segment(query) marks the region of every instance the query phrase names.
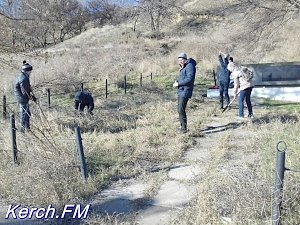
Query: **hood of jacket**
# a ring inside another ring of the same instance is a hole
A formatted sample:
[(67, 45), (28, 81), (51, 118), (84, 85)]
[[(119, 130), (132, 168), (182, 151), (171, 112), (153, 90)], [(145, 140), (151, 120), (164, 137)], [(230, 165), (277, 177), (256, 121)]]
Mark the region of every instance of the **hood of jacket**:
[(190, 63), (194, 66), (198, 65), (197, 64), (197, 63), (193, 58), (189, 58), (187, 61), (187, 64)]

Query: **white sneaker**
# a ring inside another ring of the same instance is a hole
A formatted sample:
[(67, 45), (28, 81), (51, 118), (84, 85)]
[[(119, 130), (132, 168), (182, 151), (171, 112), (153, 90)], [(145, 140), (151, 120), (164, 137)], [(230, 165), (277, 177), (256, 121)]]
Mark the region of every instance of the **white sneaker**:
[(253, 119), (254, 118), (253, 114), (249, 115), (248, 114), (248, 118)]

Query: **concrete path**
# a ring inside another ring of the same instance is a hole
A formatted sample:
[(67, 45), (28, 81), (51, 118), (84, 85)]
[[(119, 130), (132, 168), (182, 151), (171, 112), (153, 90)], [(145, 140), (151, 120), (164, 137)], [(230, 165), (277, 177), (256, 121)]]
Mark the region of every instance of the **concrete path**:
[[(164, 225), (169, 224), (172, 219), (176, 219), (178, 214), (196, 195), (196, 181), (205, 175), (207, 163), (211, 157), (211, 151), (217, 144), (226, 131), (230, 131), (230, 135), (236, 136), (240, 136), (240, 131), (245, 123), (251, 123), (251, 119), (247, 119), (240, 121), (235, 119), (235, 114), (238, 109), (234, 109), (223, 116), (212, 116), (208, 122), (201, 131), (205, 137), (196, 138), (196, 144), (186, 152), (182, 160), (182, 164), (174, 165), (168, 172), (168, 179), (160, 186), (156, 195), (150, 199), (144, 194), (147, 190), (147, 184), (137, 180), (121, 181), (113, 184), (107, 189), (98, 194), (91, 203), (93, 207), (93, 213), (104, 215), (112, 215), (125, 216), (136, 222), (133, 224), (150, 225)], [(253, 101), (254, 105), (258, 105)], [(248, 133), (244, 131), (243, 134)]]
[(138, 180), (122, 181), (112, 184), (112, 186), (98, 194), (91, 203), (93, 207), (93, 213), (98, 214), (119, 215), (129, 216), (134, 219), (136, 224), (147, 225), (163, 225), (168, 224), (171, 220), (176, 218), (179, 212), (188, 205), (188, 204), (196, 194), (196, 181), (205, 175), (205, 169), (206, 163), (210, 158), (210, 149), (214, 144), (214, 138), (201, 138), (201, 142), (197, 143), (195, 147), (188, 150), (183, 158), (183, 164), (174, 165), (168, 172), (168, 179), (160, 186), (156, 195), (150, 199), (145, 195), (148, 185)]

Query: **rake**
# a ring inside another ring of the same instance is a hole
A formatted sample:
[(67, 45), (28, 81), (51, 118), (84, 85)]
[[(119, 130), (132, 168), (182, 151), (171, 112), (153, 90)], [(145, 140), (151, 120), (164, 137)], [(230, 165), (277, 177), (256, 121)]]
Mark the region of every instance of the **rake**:
[(239, 95), (240, 91), (239, 91), (230, 102), (222, 111), (223, 114), (230, 106), (235, 100), (238, 95)]

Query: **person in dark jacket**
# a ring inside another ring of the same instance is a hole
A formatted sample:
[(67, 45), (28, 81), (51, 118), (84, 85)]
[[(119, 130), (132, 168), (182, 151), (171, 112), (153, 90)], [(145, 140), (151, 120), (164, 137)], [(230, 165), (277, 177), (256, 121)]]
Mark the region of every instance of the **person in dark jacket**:
[(79, 91), (75, 93), (75, 98), (74, 105), (75, 109), (81, 111), (79, 112), (83, 112), (85, 107), (87, 107), (88, 114), (89, 112), (91, 115), (94, 108), (94, 103), (92, 95), (89, 92), (82, 90)]
[(180, 124), (180, 126), (179, 131), (183, 133), (187, 133), (187, 121), (186, 108), (188, 100), (192, 97), (193, 90), (196, 71), (196, 64), (197, 64), (195, 60), (191, 58), (188, 59), (186, 53), (180, 53), (178, 56), (178, 61), (180, 68), (179, 77), (177, 78), (179, 79), (174, 82), (173, 87), (177, 87), (178, 89), (178, 103), (177, 108), (179, 116)]
[(20, 114), (21, 132), (25, 132), (25, 129), (29, 130), (30, 128), (30, 120), (31, 114), (29, 106), (29, 100), (34, 100), (32, 101), (36, 102), (37, 98), (33, 95), (32, 90), (30, 83), (30, 78), (29, 78), (32, 71), (32, 66), (24, 60), (23, 63), (21, 73), (17, 76), (15, 84), (15, 88), (14, 93), (15, 91), (15, 96), (20, 107)]
[[(230, 101), (228, 91), (230, 83), (230, 72), (227, 68), (229, 62), (229, 58), (230, 60), (234, 60), (227, 54), (225, 54), (220, 51), (218, 57), (220, 65), (219, 78), (219, 85), (220, 103), (220, 109), (223, 109), (224, 105), (223, 104), (224, 100), (224, 96), (225, 96), (226, 104), (228, 105)], [(223, 54), (223, 58), (222, 56)]]

